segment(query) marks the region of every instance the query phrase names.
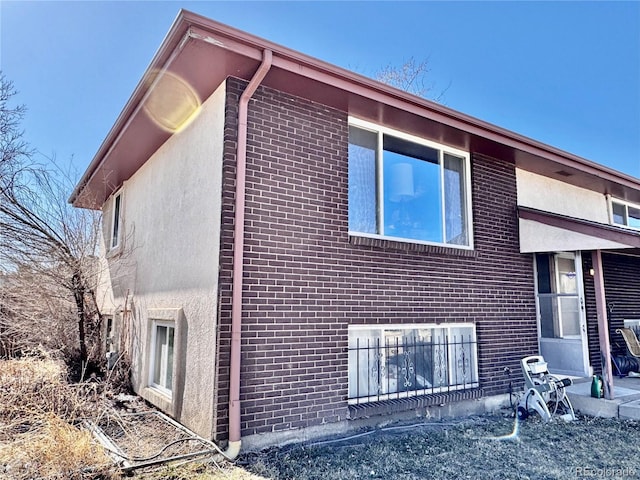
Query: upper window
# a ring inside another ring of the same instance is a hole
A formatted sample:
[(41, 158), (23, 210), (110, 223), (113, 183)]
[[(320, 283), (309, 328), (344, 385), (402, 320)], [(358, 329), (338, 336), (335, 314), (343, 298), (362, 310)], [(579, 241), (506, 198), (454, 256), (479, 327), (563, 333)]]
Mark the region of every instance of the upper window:
[(628, 203), (615, 200), (612, 200), (612, 222), (615, 224), (640, 229), (640, 206), (635, 205)]
[(173, 323), (155, 321), (153, 331), (151, 358), (151, 385), (170, 395), (172, 390), (173, 374), (174, 335), (175, 328)]
[(349, 136), (349, 230), (351, 234), (380, 237), (391, 237), (402, 241), (472, 247), (469, 163), (468, 153), (355, 119), (350, 119)]
[(122, 194), (118, 193), (113, 197), (112, 218), (111, 227), (110, 244), (110, 248), (113, 249), (119, 246), (120, 242), (121, 230), (121, 222)]

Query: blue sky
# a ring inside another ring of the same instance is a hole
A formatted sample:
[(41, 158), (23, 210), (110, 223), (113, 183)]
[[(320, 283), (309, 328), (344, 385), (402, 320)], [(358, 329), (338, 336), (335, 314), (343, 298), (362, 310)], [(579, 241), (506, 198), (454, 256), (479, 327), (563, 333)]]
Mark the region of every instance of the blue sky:
[(0, 5), (0, 67), (20, 92), (16, 100), (29, 108), (24, 125), (26, 138), (39, 151), (65, 161), (73, 156), (77, 168), (83, 172), (110, 129), (162, 41), (181, 7), (329, 62), (369, 75), (388, 64), (401, 65), (407, 58), (430, 58), (431, 79), (439, 90), (448, 87), (443, 102), (450, 107), (640, 178), (640, 2), (179, 2), (38, 2), (1, 0)]

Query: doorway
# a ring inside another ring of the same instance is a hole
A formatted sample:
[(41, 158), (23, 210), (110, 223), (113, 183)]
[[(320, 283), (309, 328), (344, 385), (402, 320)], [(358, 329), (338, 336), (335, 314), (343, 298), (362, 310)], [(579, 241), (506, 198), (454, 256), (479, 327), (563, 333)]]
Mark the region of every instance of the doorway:
[(536, 253), (535, 259), (537, 306), (540, 353), (546, 360), (551, 373), (575, 376), (589, 376), (592, 370), (589, 364), (586, 320), (582, 276), (581, 252), (562, 252), (560, 253)]

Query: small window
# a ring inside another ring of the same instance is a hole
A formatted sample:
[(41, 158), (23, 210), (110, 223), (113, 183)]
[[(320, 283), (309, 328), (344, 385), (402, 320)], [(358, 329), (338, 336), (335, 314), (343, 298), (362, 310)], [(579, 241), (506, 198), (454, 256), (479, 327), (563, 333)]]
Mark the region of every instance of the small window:
[(105, 349), (107, 354), (115, 352), (115, 337), (114, 318), (111, 316), (107, 316), (106, 320)]
[(351, 234), (374, 237), (388, 237), (402, 241), (431, 244), (443, 244), (460, 247), (472, 247), (469, 164), (468, 153), (351, 118), (349, 130), (349, 230)]
[(107, 366), (108, 370), (112, 370), (116, 364), (119, 358), (118, 353), (119, 342), (118, 335), (118, 320), (119, 314), (105, 316), (105, 321), (104, 350), (105, 350)]
[(449, 325), (349, 326), (348, 366), (349, 403), (360, 403), (433, 394), (458, 390), (464, 390), (478, 387), (477, 348), (475, 326), (471, 324), (453, 324)]
[(170, 395), (172, 391), (173, 373), (174, 340), (175, 332), (175, 326), (171, 323), (154, 321), (151, 355), (151, 368), (150, 385)]
[(118, 247), (120, 243), (121, 219), (121, 208), (122, 196), (120, 192), (113, 197), (112, 219), (111, 230), (110, 248), (113, 249)]
[(612, 223), (618, 225), (625, 226), (637, 229), (640, 229), (640, 206), (620, 201), (612, 200), (611, 204), (612, 218)]

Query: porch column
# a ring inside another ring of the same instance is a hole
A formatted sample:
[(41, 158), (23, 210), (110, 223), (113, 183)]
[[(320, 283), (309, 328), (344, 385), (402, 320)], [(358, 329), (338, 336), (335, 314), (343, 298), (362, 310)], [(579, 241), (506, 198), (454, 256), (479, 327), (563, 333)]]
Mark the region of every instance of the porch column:
[(610, 349), (609, 331), (603, 270), (601, 250), (592, 251), (592, 263), (594, 271), (594, 281), (598, 328), (603, 381), (604, 395), (605, 399), (614, 399), (614, 392)]

